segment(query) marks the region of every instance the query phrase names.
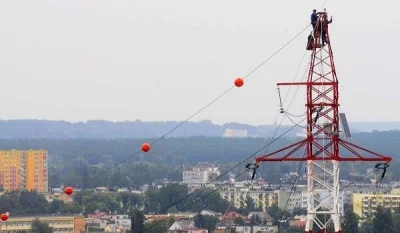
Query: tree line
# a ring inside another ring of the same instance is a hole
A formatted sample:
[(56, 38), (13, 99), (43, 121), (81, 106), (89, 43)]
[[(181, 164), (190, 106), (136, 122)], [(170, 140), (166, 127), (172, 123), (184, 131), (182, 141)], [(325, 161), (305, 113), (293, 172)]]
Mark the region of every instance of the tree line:
[[(10, 212), (10, 216), (25, 216), (55, 214), (88, 214), (93, 213), (97, 210), (107, 212), (123, 214), (128, 214), (132, 208), (139, 208), (146, 214), (159, 214), (174, 213), (178, 211), (187, 212), (199, 212), (205, 209), (215, 211), (221, 213), (226, 211), (231, 204), (227, 201), (222, 199), (218, 192), (211, 189), (203, 189), (189, 195), (189, 191), (187, 185), (172, 183), (159, 188), (151, 188), (142, 194), (127, 192), (97, 192), (90, 190), (85, 190), (74, 193), (73, 202), (66, 202), (55, 199), (49, 203), (42, 194), (32, 191), (8, 192), (0, 197), (0, 213)], [(250, 198), (246, 200), (248, 206), (243, 209), (236, 209), (232, 207), (231, 209), (247, 215), (252, 211), (258, 210)]]
[[(4, 139), (0, 140), (0, 149), (45, 149), (49, 151), (49, 187), (59, 187), (64, 184), (78, 188), (92, 188), (96, 186), (123, 187), (131, 187), (138, 188), (143, 185), (166, 180), (173, 181), (182, 181), (182, 173), (184, 169), (188, 169), (199, 162), (207, 162), (219, 165), (222, 172), (229, 170), (239, 162), (257, 152), (262, 145), (268, 144), (272, 139), (256, 138), (246, 138), (242, 139), (214, 137), (193, 137), (189, 138), (166, 138), (157, 142), (148, 153), (137, 153), (142, 143), (155, 140), (153, 139), (112, 139), (108, 140), (94, 139)], [(396, 142), (400, 139), (400, 131), (364, 133), (354, 134), (353, 142), (377, 152), (394, 157), (392, 164), (387, 173), (385, 180), (387, 181), (400, 179), (400, 169), (392, 169), (400, 164), (398, 157), (400, 153), (400, 144)], [(286, 163), (261, 163), (257, 176), (262, 177), (271, 183), (279, 183), (283, 173), (296, 172), (299, 164), (290, 162)], [(367, 168), (373, 168), (376, 163), (351, 163), (343, 162), (341, 166), (341, 179), (355, 180), (365, 173)], [(282, 138), (257, 154), (261, 155), (272, 151), (294, 142), (298, 138)], [(244, 170), (244, 165), (236, 168), (232, 171), (238, 173)]]

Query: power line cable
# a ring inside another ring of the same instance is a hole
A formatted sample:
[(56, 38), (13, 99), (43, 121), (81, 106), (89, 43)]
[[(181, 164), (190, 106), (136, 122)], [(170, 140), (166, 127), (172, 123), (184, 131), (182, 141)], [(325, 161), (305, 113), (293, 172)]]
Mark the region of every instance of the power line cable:
[[(294, 82), (297, 76), (304, 59), (307, 51), (306, 49), (297, 68), (294, 76), (292, 80), (292, 84)], [(283, 101), (279, 100), (281, 101), (281, 109), (287, 100), (287, 98), (291, 89), (293, 85), (290, 85), (288, 90), (285, 95)], [(281, 126), (283, 122), (284, 118), (282, 118), (272, 137), (274, 139)], [(297, 93), (299, 89), (300, 88), (297, 88), (288, 106), (288, 108), (290, 108)], [(280, 111), (276, 114), (274, 121), (275, 122), (276, 122), (280, 114), (281, 114)], [(267, 139), (269, 138), (265, 138), (265, 140), (262, 146), (262, 147), (267, 143)], [(260, 149), (257, 156), (259, 156), (261, 152), (261, 149)], [(301, 80), (301, 82), (304, 78), (304, 74)], [(295, 124), (293, 121), (291, 122), (294, 124)], [(279, 93), (279, 98), (280, 98), (280, 94)], [(263, 153), (266, 153), (267, 149), (266, 151)], [(306, 70), (307, 72), (307, 69)]]
[[(277, 137), (269, 142), (269, 143), (263, 146), (263, 147), (259, 149), (262, 150), (267, 147), (269, 146), (281, 138), (289, 132), (294, 128), (303, 122), (306, 118), (304, 118), (298, 123), (294, 125)], [(260, 151), (258, 150), (228, 170), (210, 182), (208, 183), (211, 183), (215, 181), (219, 178), (227, 174), (231, 171), (239, 166), (245, 162), (250, 158), (254, 157)], [(189, 194), (183, 198), (175, 202), (163, 210), (162, 209), (159, 213), (167, 210), (173, 206), (186, 199), (193, 195), (201, 190), (201, 188), (200, 188)]]
[[(207, 104), (199, 110), (171, 129), (165, 133), (161, 136), (151, 142), (150, 144), (154, 144), (168, 135), (184, 124), (214, 103), (225, 95), (235, 87), (234, 85), (228, 89)], [(260, 68), (271, 59), (287, 46), (303, 32), (310, 26), (308, 25), (303, 29), (286, 43), (282, 46), (274, 53), (249, 73), (243, 77), (243, 80), (247, 78)], [(257, 154), (261, 150), (267, 147), (282, 137), (290, 131), (295, 127), (300, 124), (296, 124), (290, 128), (278, 137), (272, 140), (255, 153), (236, 165), (220, 176), (218, 178), (226, 174), (234, 169), (250, 158)], [(96, 178), (98, 178), (124, 163), (131, 158), (142, 152), (139, 149), (137, 152), (121, 161), (115, 165), (103, 172), (97, 175)], [(194, 194), (196, 192), (192, 192), (192, 193), (188, 195), (184, 198), (178, 201), (169, 207), (167, 209)], [(201, 189), (195, 190), (197, 191)], [(300, 123), (304, 120), (303, 119)]]
[[(276, 141), (277, 140), (274, 140), (284, 120), (283, 117), (280, 123), (276, 129), (273, 135), (271, 140), (274, 141), (267, 145), (268, 140), (267, 136), (264, 142), (260, 149), (256, 152), (242, 161), (236, 166), (235, 166), (219, 176), (207, 183), (211, 183), (215, 181), (219, 178), (225, 175), (234, 169), (239, 165), (250, 159), (255, 156), (258, 156), (262, 150), (267, 149), (272, 143)], [(190, 196), (201, 190), (201, 188), (196, 190), (187, 196), (186, 195), (183, 199), (179, 200), (166, 208), (160, 211), (159, 213), (167, 210), (179, 202), (184, 200)], [(297, 68), (294, 76), (292, 82), (294, 82), (297, 76), (304, 59), (307, 51), (305, 51)], [(299, 89), (299, 87), (298, 87), (295, 92), (287, 108), (291, 108), (290, 107)], [(291, 85), (285, 96), (282, 104), (286, 103), (287, 98), (292, 85)], [(274, 121), (275, 122), (280, 114), (278, 111)], [(299, 126), (302, 127), (300, 125), (291, 120), (292, 122), (295, 126)], [(303, 76), (300, 82), (305, 78), (305, 74), (303, 74)], [(307, 66), (310, 64), (310, 61)], [(307, 68), (306, 70), (305, 72), (307, 72)], [(279, 138), (281, 137), (280, 135)]]
[[(292, 127), (282, 135), (279, 136), (276, 140), (272, 140), (269, 144), (264, 146), (257, 152), (255, 154), (259, 153), (260, 151), (268, 146), (274, 142), (278, 139), (291, 130), (295, 127), (299, 125), (299, 123), (295, 123), (293, 127)], [(237, 164), (237, 165), (230, 169), (222, 175), (224, 175), (226, 174), (244, 162), (248, 159), (254, 156), (254, 154), (253, 154), (241, 162)], [(249, 75), (251, 74), (259, 68), (259, 67), (253, 70), (253, 71), (249, 73)], [(301, 164), (300, 164), (298, 173), (299, 173), (301, 168)], [(267, 61), (270, 59), (268, 59), (261, 64), (263, 64)], [(160, 224), (161, 222), (158, 223), (153, 226)], [(184, 198), (183, 199), (184, 199), (190, 196), (189, 195)], [(181, 200), (177, 202), (177, 203), (183, 200), (181, 199)], [(288, 44), (287, 42), (286, 46)], [(303, 118), (302, 122), (304, 120)], [(275, 134), (277, 132), (276, 130)], [(201, 189), (196, 190), (197, 191)], [(246, 75), (245, 78), (247, 77)], [(192, 195), (194, 194), (193, 192)], [(230, 208), (229, 206), (228, 209)], [(193, 202), (192, 204), (194, 204)], [(169, 206), (168, 208), (170, 208)], [(303, 57), (304, 59), (304, 56)], [(296, 73), (297, 75), (297, 72)], [(292, 100), (293, 102), (293, 99)]]
[[(233, 85), (221, 94), (212, 100), (193, 114), (162, 135), (151, 142), (150, 145), (157, 143), (160, 140), (164, 138), (171, 133), (200, 113), (217, 101), (229, 92), (234, 88), (235, 88), (235, 85)], [(310, 25), (308, 25), (298, 33), (282, 46), (279, 49), (266, 59), (254, 69), (242, 78), (246, 79), (270, 60), (286, 47), (294, 40), (304, 32)], [(115, 165), (103, 172), (97, 175), (96, 178), (98, 178), (112, 170), (122, 164), (129, 160), (131, 158), (141, 153), (143, 151), (139, 150), (138, 150), (130, 156), (124, 159)]]
[[(188, 118), (170, 130), (165, 133), (160, 137), (154, 140), (151, 144), (155, 143), (162, 139), (175, 130), (181, 126), (186, 123), (195, 116), (204, 110), (212, 104), (221, 98), (236, 86), (232, 86), (216, 98), (214, 99), (202, 108), (193, 114)], [(286, 43), (282, 46), (273, 54), (265, 60), (258, 66), (246, 75), (243, 79), (247, 78), (277, 54), (288, 45), (310, 26), (308, 25)], [(131, 158), (141, 153), (141, 150), (138, 150), (137, 152), (123, 160), (118, 163), (105, 171), (97, 175), (96, 178), (98, 178), (114, 169), (115, 168), (124, 163)], [(272, 142), (265, 145), (259, 150), (257, 152), (252, 154), (249, 158), (253, 157), (263, 149), (267, 147), (286, 134), (295, 127), (292, 127), (277, 138), (270, 141)], [(247, 159), (238, 164), (232, 168), (215, 179), (213, 181), (221, 177), (234, 169), (240, 165), (248, 159)], [(197, 190), (174, 204), (174, 205), (194, 194)], [(280, 126), (280, 124), (277, 130), (274, 135), (274, 137), (278, 130)], [(298, 124), (293, 125), (298, 127)], [(167, 207), (169, 208), (173, 206)]]

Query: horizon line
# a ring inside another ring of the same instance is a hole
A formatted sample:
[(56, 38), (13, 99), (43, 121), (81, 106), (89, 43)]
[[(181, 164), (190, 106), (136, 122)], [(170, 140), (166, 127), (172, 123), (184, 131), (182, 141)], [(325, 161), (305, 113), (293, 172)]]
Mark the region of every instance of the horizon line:
[[(186, 121), (184, 120), (143, 120), (139, 119), (131, 120), (123, 120), (117, 121), (101, 119), (94, 119), (77, 121), (65, 120), (44, 119), (26, 118), (18, 118), (16, 119), (0, 119), (0, 123), (2, 120), (3, 122), (12, 121), (43, 121), (56, 122), (77, 123), (85, 123), (97, 121), (100, 122), (123, 123), (135, 122), (152, 123), (177, 123)], [(217, 123), (215, 123), (211, 120), (209, 119), (202, 119), (204, 120), (196, 121), (187, 121), (187, 123), (195, 123), (208, 122), (214, 125), (234, 124), (238, 124), (256, 126), (264, 126), (275, 125), (273, 124), (254, 124), (238, 122), (226, 122), (221, 124)], [(400, 121), (349, 121), (349, 123), (400, 123)]]

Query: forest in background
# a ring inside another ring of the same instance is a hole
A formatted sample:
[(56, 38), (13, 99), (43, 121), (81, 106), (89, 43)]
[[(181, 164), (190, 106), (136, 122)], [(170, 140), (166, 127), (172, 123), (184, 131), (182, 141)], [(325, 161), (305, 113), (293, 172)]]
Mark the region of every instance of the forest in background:
[[(49, 120), (0, 120), (0, 138), (7, 139), (35, 138), (40, 139), (45, 139), (49, 138), (56, 139), (77, 139), (86, 138), (95, 139), (140, 138), (159, 137), (173, 128), (182, 123), (177, 121), (161, 121), (155, 122), (138, 120), (134, 121), (113, 122), (102, 120), (92, 120), (84, 122), (53, 121)], [(232, 122), (219, 125), (212, 123), (209, 119), (197, 122), (186, 122), (166, 137), (195, 137), (199, 136), (216, 137), (222, 137), (226, 129), (230, 129), (247, 130), (248, 136), (255, 137), (272, 137), (274, 133), (276, 126), (272, 125), (251, 125)], [(351, 122), (350, 120), (349, 125), (353, 133), (362, 132), (400, 130), (400, 122)], [(284, 136), (293, 137), (304, 129), (297, 127)], [(293, 126), (289, 125), (282, 125), (278, 131), (278, 135), (286, 131)]]
[[(186, 138), (165, 138), (154, 144), (151, 151), (147, 153), (138, 152), (143, 142), (152, 142), (153, 138), (145, 139), (0, 139), (0, 149), (4, 150), (13, 149), (25, 150), (32, 149), (44, 149), (49, 151), (49, 187), (60, 187), (60, 185), (70, 185), (75, 187), (86, 188), (97, 186), (124, 187), (131, 187), (138, 188), (143, 185), (166, 180), (173, 181), (182, 181), (182, 169), (187, 169), (200, 162), (208, 162), (219, 166), (222, 172), (226, 171), (253, 154), (260, 154), (267, 153), (294, 142), (299, 138), (280, 138), (269, 147), (259, 153), (255, 153), (272, 139), (254, 138), (190, 137)], [(392, 156), (394, 159), (385, 177), (385, 181), (400, 180), (400, 173), (398, 156), (400, 152), (400, 131), (389, 131), (385, 132), (361, 133), (354, 134), (350, 141), (382, 154)], [(257, 175), (272, 183), (279, 183), (282, 174), (290, 172), (297, 172), (299, 163), (283, 163), (271, 162), (262, 164)], [(367, 173), (366, 169), (374, 167), (375, 163), (370, 162), (361, 164), (344, 162), (341, 166), (341, 179), (354, 180)], [(232, 171), (237, 175), (244, 170), (246, 164), (245, 162)], [(220, 179), (228, 178), (225, 176)]]
[[(159, 137), (173, 128), (182, 123), (177, 121), (160, 121), (154, 122), (137, 120), (133, 121), (114, 122), (102, 120), (92, 120), (85, 122), (52, 121), (48, 120), (0, 120), (0, 137), (5, 139), (36, 138), (42, 139), (46, 138), (59, 139), (85, 138), (96, 139), (136, 138)], [(195, 136), (222, 137), (226, 129), (233, 129), (246, 130), (249, 136), (256, 137), (267, 137), (272, 136), (274, 132), (270, 130), (276, 127), (272, 125), (263, 125), (255, 126), (247, 124), (233, 123), (226, 123), (222, 125), (214, 124), (209, 120), (205, 120), (197, 122), (187, 122), (174, 130), (174, 131), (166, 137), (191, 137)], [(287, 136), (294, 136), (299, 132), (303, 129), (297, 127), (287, 134)], [(282, 133), (292, 126), (282, 125), (277, 133)]]

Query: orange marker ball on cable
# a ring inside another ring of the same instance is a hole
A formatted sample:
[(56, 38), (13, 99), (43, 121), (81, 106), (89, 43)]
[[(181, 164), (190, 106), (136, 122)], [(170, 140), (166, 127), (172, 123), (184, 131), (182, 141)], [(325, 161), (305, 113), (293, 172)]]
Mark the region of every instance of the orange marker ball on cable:
[(1, 220), (3, 221), (7, 221), (8, 219), (8, 215), (4, 213), (2, 214), (1, 215)]
[(67, 195), (71, 195), (73, 192), (73, 188), (71, 187), (66, 187), (64, 190), (64, 191)]
[(146, 143), (142, 144), (142, 147), (141, 148), (143, 152), (147, 152), (150, 151), (151, 147), (150, 144)]
[(245, 81), (241, 78), (236, 78), (236, 79), (234, 83), (236, 87), (240, 87), (243, 86), (244, 82)]

